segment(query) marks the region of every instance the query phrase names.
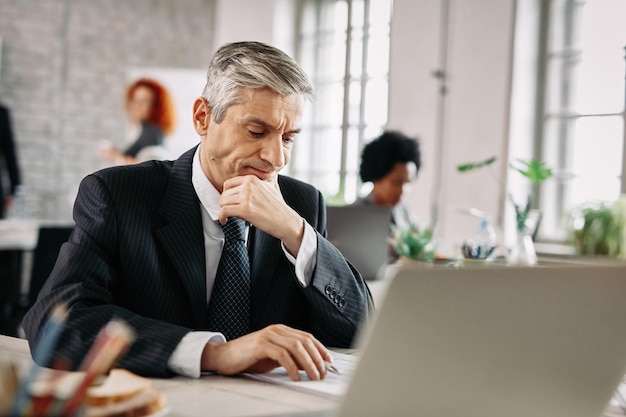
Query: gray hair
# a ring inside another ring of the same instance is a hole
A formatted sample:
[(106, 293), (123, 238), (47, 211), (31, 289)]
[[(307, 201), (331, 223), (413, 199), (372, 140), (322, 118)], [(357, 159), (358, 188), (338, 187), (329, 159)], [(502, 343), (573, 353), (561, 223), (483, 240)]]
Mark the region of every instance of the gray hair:
[(299, 94), (309, 99), (312, 99), (313, 89), (307, 76), (297, 63), (290, 57), (279, 49), (263, 43), (249, 41), (231, 43), (224, 45), (218, 49), (209, 65), (207, 73), (207, 81), (202, 94), (212, 111), (213, 120), (220, 123), (223, 119), (228, 108), (241, 100), (241, 90), (269, 88), (281, 95)]

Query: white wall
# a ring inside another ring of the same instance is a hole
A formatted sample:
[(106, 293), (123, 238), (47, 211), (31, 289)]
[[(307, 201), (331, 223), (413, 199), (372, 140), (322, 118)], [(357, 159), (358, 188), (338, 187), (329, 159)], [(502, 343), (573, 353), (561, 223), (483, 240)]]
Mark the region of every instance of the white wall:
[(278, 0), (217, 0), (215, 4), (214, 37), (214, 50), (216, 50), (225, 43), (241, 41), (258, 41), (273, 44), (275, 19), (274, 18)]
[(437, 109), (439, 101), (439, 84), (433, 73), (439, 66), (440, 32), (440, 0), (424, 0), (420, 1), (396, 0), (393, 5), (390, 56), (390, 75), (388, 128), (400, 130), (410, 136), (417, 136), (420, 140), (420, 147), (422, 158), (422, 165), (416, 182), (411, 185), (405, 197), (407, 203), (416, 215), (420, 225), (430, 224), (434, 187), (439, 172), (435, 158), (437, 127)]
[[(431, 74), (439, 68), (441, 45), (441, 0), (395, 0), (393, 10), (390, 84), (389, 127), (418, 135), (421, 141), (423, 166), (416, 182), (408, 190), (407, 203), (425, 225), (433, 219), (431, 208), (437, 207), (437, 237), (446, 249), (452, 249), (472, 234), (478, 222), (467, 215), (458, 212), (457, 207), (475, 207), (488, 213), (497, 221), (501, 218), (502, 196), (506, 171), (509, 104), (515, 0), (450, 0), (447, 63), (447, 91), (442, 109), (444, 120), (442, 132), (438, 133), (439, 104), (441, 99), (438, 93), (439, 81)], [(463, 174), (456, 172), (456, 166), (461, 163), (485, 159), (497, 155), (499, 162), (492, 171), (501, 181), (490, 177), (488, 170)], [(442, 151), (440, 160), (437, 153), (439, 146)]]

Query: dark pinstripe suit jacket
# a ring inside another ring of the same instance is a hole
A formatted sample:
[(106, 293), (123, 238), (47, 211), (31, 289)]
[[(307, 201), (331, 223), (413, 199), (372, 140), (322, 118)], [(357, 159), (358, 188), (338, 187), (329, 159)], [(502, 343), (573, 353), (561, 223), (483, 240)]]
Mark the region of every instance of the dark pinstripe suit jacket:
[[(206, 329), (207, 314), (204, 244), (199, 202), (191, 182), (193, 148), (175, 161), (152, 161), (132, 166), (110, 168), (88, 176), (82, 181), (74, 209), (75, 229), (68, 242), (63, 245), (54, 269), (34, 305), (24, 318), (23, 326), (32, 349), (36, 347), (39, 332), (54, 305), (62, 301), (71, 305), (69, 318), (55, 353), (69, 359), (75, 367), (85, 355), (100, 328), (113, 317), (121, 317), (136, 329), (137, 339), (118, 365), (143, 375), (156, 376), (170, 375), (165, 363), (184, 335), (192, 329)], [(317, 265), (310, 285), (304, 289), (298, 284), (293, 265), (285, 257), (277, 239), (251, 227), (249, 238), (251, 261), (251, 328), (255, 331), (273, 323), (281, 323), (309, 331), (329, 347), (349, 347), (356, 330), (372, 308), (371, 295), (362, 277), (324, 237), (326, 232), (325, 206), (321, 194), (314, 187), (281, 175), (279, 182), (285, 200), (318, 231)]]

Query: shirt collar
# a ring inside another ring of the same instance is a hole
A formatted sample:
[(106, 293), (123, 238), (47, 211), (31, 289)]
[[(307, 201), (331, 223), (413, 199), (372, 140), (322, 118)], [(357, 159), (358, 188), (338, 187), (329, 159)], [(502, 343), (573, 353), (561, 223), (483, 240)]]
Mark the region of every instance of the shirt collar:
[(220, 193), (213, 185), (206, 176), (201, 166), (200, 155), (201, 143), (197, 148), (194, 155), (192, 165), (192, 183), (202, 205), (208, 212), (212, 220), (217, 221), (220, 208), (219, 201), (220, 197)]

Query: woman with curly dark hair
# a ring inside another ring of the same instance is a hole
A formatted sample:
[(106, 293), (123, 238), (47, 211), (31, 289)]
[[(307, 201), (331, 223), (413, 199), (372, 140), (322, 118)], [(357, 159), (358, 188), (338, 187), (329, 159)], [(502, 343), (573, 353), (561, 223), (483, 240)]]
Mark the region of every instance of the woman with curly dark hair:
[(142, 160), (149, 159), (146, 152), (157, 156), (159, 152), (150, 152), (151, 149), (162, 149), (164, 137), (173, 131), (175, 123), (174, 109), (172, 101), (168, 92), (161, 84), (154, 80), (146, 78), (142, 78), (132, 83), (127, 89), (126, 96), (126, 109), (128, 120), (128, 136), (134, 142), (123, 151), (115, 148), (106, 149), (103, 153), (103, 158), (113, 163), (124, 164), (135, 163)]
[[(411, 179), (415, 177), (421, 166), (421, 158), (418, 140), (407, 136), (397, 131), (385, 131), (378, 137), (374, 139), (365, 146), (361, 154), (360, 177), (364, 183), (373, 182), (373, 190), (366, 196), (358, 199), (352, 204), (358, 206), (380, 206), (392, 208), (392, 214), (391, 223), (401, 228), (415, 227), (415, 222), (407, 209), (400, 201), (402, 196), (405, 184), (409, 183)], [(397, 256), (390, 251), (390, 258)]]

